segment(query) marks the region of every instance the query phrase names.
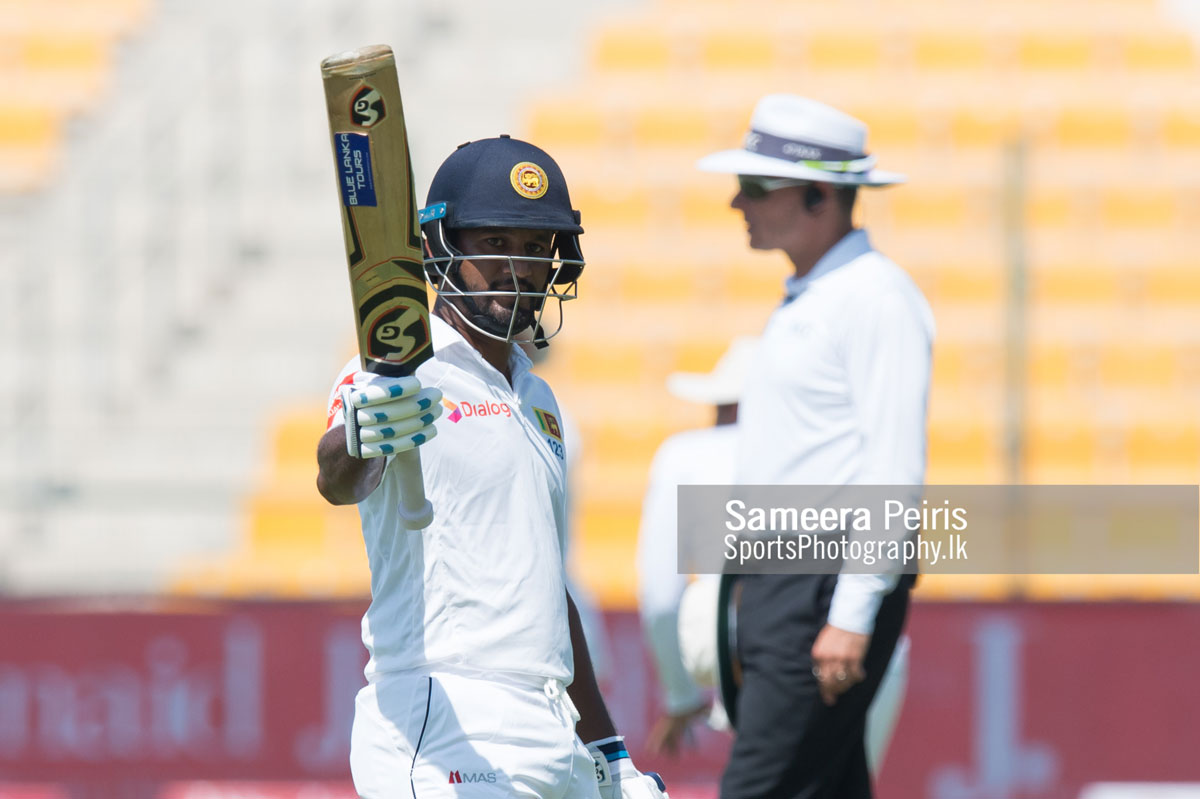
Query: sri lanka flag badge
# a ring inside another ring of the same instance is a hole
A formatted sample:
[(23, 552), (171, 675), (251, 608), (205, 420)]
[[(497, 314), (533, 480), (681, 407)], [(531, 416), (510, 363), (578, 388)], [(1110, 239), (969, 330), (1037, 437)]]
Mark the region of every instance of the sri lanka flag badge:
[(542, 431), (556, 439), (561, 443), (563, 442), (561, 430), (559, 423), (555, 416), (549, 412), (535, 407), (534, 412)]

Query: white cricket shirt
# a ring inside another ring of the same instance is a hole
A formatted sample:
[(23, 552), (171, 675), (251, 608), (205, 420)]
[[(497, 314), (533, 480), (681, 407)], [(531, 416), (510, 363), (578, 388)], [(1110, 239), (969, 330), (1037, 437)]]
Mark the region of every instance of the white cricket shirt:
[[(401, 671), (445, 671), (474, 675), (501, 673), (572, 681), (573, 670), (564, 585), (565, 455), (557, 405), (548, 384), (530, 372), (530, 359), (515, 345), (510, 358), (512, 385), (448, 324), (433, 315), (430, 320), (435, 355), (417, 369), (422, 384), (443, 390), (443, 415), (435, 422), (439, 434), (420, 449), (426, 493), (435, 511), (433, 525), (421, 532), (406, 531), (398, 518), (399, 482), (390, 462), (377, 489), (358, 505), (371, 573), (372, 600), (362, 622), (363, 640), (370, 654), (366, 677)], [(340, 373), (338, 385), (352, 378), (359, 364), (356, 358)], [(330, 400), (331, 426), (340, 423), (335, 389)]]
[[(926, 413), (935, 322), (922, 293), (904, 271), (873, 248), (864, 230), (854, 230), (824, 255), (807, 275), (787, 280), (787, 300), (770, 316), (750, 369), (739, 410), (740, 439), (736, 482), (741, 484), (886, 485), (922, 485), (925, 475)], [(836, 627), (869, 635), (881, 600), (897, 583), (895, 575), (840, 575), (827, 621)]]
[(650, 471), (649, 483), (642, 507), (637, 556), (639, 611), (665, 693), (664, 702), (668, 712), (677, 713), (695, 708), (703, 699), (702, 693), (685, 669), (680, 649), (678, 630), (679, 605), (689, 578), (678, 569), (678, 485), (728, 485), (734, 482), (734, 458), (738, 432), (736, 424), (679, 432), (666, 439), (656, 452)]

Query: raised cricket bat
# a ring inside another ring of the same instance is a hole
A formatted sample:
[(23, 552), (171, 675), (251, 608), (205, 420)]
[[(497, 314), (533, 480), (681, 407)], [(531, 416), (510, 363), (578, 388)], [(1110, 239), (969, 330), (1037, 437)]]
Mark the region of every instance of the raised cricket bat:
[[(321, 65), (340, 199), (341, 212), (362, 369), (389, 377), (408, 376), (433, 354), (429, 322), (429, 311), (409, 149), (394, 56), (389, 46), (373, 45), (327, 57)], [(416, 448), (395, 454), (401, 478), (401, 513), (408, 528), (416, 531), (431, 524), (433, 508), (425, 497), (419, 452)]]

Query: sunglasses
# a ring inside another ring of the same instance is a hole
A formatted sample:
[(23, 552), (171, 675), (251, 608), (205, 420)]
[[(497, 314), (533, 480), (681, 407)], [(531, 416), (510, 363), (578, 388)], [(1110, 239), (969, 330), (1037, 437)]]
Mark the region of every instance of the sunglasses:
[(768, 193), (791, 186), (803, 186), (810, 185), (811, 181), (783, 178), (773, 178), (758, 176), (738, 175), (739, 188), (744, 196), (752, 200), (759, 200), (764, 198)]

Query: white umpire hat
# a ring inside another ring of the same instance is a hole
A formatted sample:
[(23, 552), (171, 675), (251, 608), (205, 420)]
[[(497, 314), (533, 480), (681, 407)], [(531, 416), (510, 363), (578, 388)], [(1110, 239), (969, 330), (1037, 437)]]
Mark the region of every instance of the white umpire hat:
[(698, 404), (715, 405), (728, 405), (737, 403), (740, 399), (752, 356), (758, 344), (758, 337), (742, 336), (734, 339), (711, 371), (706, 373), (678, 372), (668, 375), (666, 384), (669, 392), (677, 398)]
[(902, 183), (907, 179), (903, 174), (875, 169), (876, 157), (866, 153), (867, 128), (864, 123), (828, 105), (795, 95), (775, 94), (763, 97), (755, 107), (742, 149), (720, 151), (700, 159), (696, 166), (702, 171), (796, 179), (842, 185), (878, 187)]

